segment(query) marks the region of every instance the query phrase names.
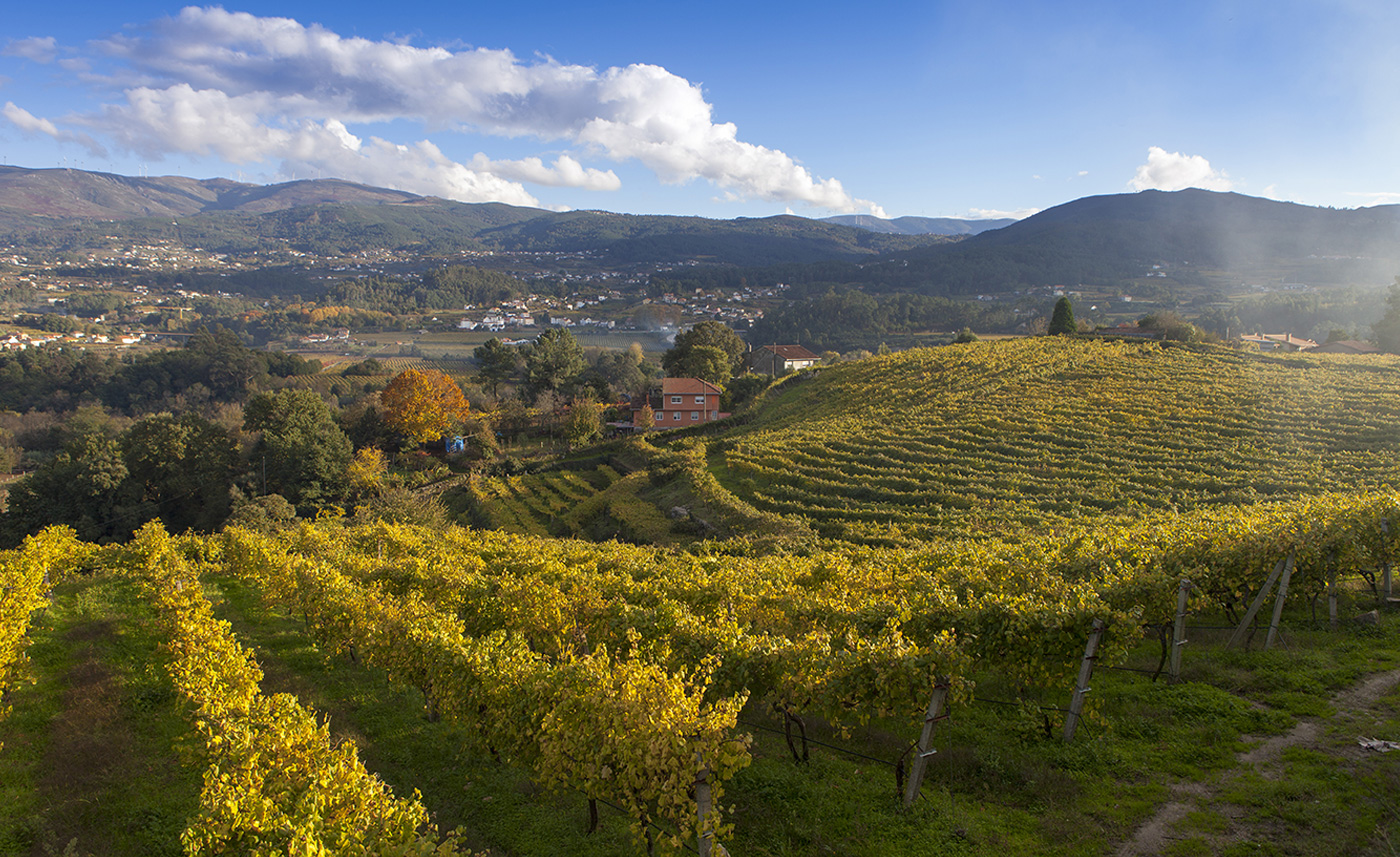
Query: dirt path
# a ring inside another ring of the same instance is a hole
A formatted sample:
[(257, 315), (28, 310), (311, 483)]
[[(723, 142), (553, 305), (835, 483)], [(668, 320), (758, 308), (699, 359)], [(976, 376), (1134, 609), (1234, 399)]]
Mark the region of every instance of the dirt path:
[[(1363, 751), (1355, 747), (1334, 748), (1322, 745), (1323, 722), (1316, 718), (1301, 719), (1287, 734), (1269, 738), (1256, 747), (1237, 756), (1238, 766), (1213, 785), (1183, 783), (1172, 786), (1172, 799), (1160, 807), (1153, 817), (1138, 828), (1133, 837), (1118, 849), (1116, 857), (1143, 857), (1160, 854), (1177, 838), (1172, 834), (1179, 823), (1190, 813), (1219, 795), (1229, 783), (1251, 771), (1268, 780), (1277, 779), (1282, 773), (1277, 763), (1285, 750), (1294, 747), (1306, 747), (1344, 757), (1358, 757)], [(1355, 718), (1376, 704), (1381, 697), (1400, 685), (1400, 668), (1372, 675), (1334, 696), (1332, 704), (1336, 712), (1332, 717), (1344, 722)], [(1226, 836), (1220, 844), (1238, 839)]]

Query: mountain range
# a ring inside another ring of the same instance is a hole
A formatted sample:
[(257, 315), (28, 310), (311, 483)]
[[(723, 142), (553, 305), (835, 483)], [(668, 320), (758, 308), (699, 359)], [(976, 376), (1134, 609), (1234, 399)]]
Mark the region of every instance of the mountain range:
[(1188, 283), (1206, 278), (1261, 278), (1326, 283), (1384, 284), (1400, 273), (1400, 206), (1330, 209), (1205, 190), (1153, 191), (1080, 198), (1016, 222), (846, 216), (816, 220), (789, 215), (728, 220), (588, 211), (554, 212), (495, 203), (467, 204), (331, 179), (306, 180), (263, 186), (220, 179), (130, 177), (77, 170), (0, 167), (0, 239), (38, 248), (74, 248), (116, 240), (173, 240), (219, 252), (241, 253), (276, 246), (329, 256), (375, 247), (439, 255), (470, 249), (582, 254), (608, 266), (675, 262), (755, 268), (781, 266), (781, 276), (794, 282), (848, 284), (869, 290), (951, 295), (1003, 291), (1045, 284), (1119, 284), (1161, 269)]

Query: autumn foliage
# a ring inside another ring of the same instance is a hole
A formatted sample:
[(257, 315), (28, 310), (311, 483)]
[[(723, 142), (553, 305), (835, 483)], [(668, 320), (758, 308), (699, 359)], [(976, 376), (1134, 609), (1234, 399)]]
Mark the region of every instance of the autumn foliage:
[(445, 435), (460, 426), (468, 418), (469, 406), (459, 386), (448, 375), (436, 370), (420, 370), (409, 368), (395, 376), (380, 395), (385, 421), (394, 430), (417, 442), (425, 442)]

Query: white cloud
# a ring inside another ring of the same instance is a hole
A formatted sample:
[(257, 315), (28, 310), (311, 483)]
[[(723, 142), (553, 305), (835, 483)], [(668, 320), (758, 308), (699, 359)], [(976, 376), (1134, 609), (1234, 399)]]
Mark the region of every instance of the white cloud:
[(1018, 220), (1026, 218), (1038, 213), (1042, 209), (1034, 208), (1026, 208), (1014, 210), (1003, 210), (974, 208), (970, 210), (964, 219), (1011, 219)]
[(0, 50), (0, 54), (28, 59), (32, 61), (46, 64), (52, 62), (57, 56), (56, 40), (54, 37), (32, 37), (11, 40)]
[(1218, 191), (1230, 191), (1234, 183), (1224, 171), (1213, 169), (1207, 159), (1199, 155), (1184, 155), (1178, 152), (1170, 153), (1159, 147), (1153, 146), (1148, 149), (1148, 162), (1139, 166), (1129, 186), (1138, 191), (1150, 189), (1173, 191), (1192, 187)]
[[(364, 181), (399, 169), (376, 160), (415, 156), (436, 165), (428, 174), (443, 176), (442, 196), (463, 193), (460, 175), (493, 176), (503, 183), (467, 182), (476, 194), (527, 183), (613, 191), (621, 185), (615, 172), (583, 166), (586, 157), (639, 162), (668, 184), (705, 179), (727, 194), (846, 211), (880, 211), (873, 202), (852, 197), (835, 178), (820, 179), (784, 152), (740, 140), (735, 124), (715, 122), (700, 86), (652, 64), (599, 69), (542, 59), (523, 63), (508, 50), (421, 48), (398, 42), (343, 37), (319, 25), (210, 8), (192, 8), (99, 43), (99, 50), (122, 67), (112, 81), (123, 89), (123, 99), (89, 115), (66, 119), (152, 158), (164, 153), (214, 154), (237, 163), (283, 158), (362, 171), (345, 177)], [(335, 129), (398, 120), (420, 124), (428, 136), (469, 133), (559, 141), (578, 147), (547, 165), (539, 157), (497, 161), (481, 154), (466, 164), (452, 163), (428, 140), (364, 148), (347, 162), (344, 137)]]
[[(1385, 205), (1400, 204), (1400, 192), (1347, 192), (1347, 196), (1363, 198), (1365, 202), (1361, 203), (1361, 207), (1368, 207), (1378, 205)], [(1267, 191), (1265, 195), (1269, 195)]]
[(1077, 177), (1083, 177), (1089, 175), (1089, 171), (1085, 170), (1081, 170), (1077, 172)]
[(66, 131), (59, 128), (50, 120), (35, 116), (12, 102), (7, 101), (0, 111), (0, 115), (12, 123), (22, 132), (28, 134), (40, 134), (48, 136), (59, 142), (75, 142), (87, 148), (99, 157), (106, 157), (106, 150), (88, 135)]

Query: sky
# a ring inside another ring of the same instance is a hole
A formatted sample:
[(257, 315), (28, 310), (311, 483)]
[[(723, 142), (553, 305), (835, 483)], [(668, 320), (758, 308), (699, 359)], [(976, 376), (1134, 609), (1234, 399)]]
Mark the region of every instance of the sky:
[(464, 201), (719, 218), (858, 213), (881, 216), (1020, 217), (1085, 196), (1198, 187), (1342, 209), (1400, 202), (1400, 7), (1391, 0), (1133, 3), (1111, 2), (832, 2), (588, 3), (293, 2), (208, 6), (78, 0), (53, 4), (11, 4), (0, 24), (0, 162), (27, 167), (69, 167), (134, 175), (222, 176), (255, 183), (332, 177)]

